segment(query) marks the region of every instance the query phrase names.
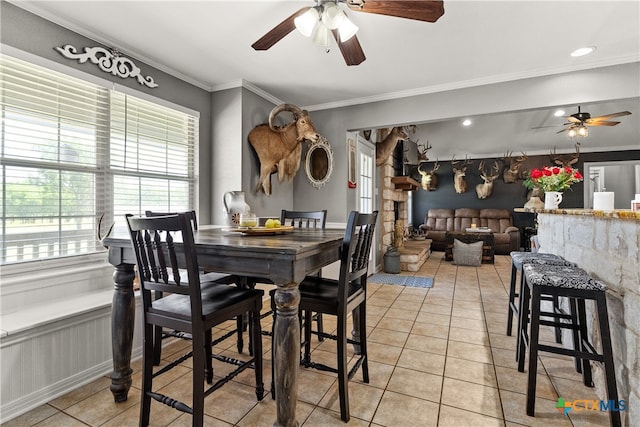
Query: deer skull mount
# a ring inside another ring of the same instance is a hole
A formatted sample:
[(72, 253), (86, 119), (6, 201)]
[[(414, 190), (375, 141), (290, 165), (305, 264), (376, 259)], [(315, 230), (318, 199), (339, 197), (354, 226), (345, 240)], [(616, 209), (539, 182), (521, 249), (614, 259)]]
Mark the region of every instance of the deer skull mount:
[(498, 161), (494, 161), (494, 163), (490, 175), (484, 168), (485, 164), (484, 160), (480, 162), (478, 169), (480, 172), (480, 177), (483, 179), (484, 183), (476, 185), (476, 191), (478, 198), (482, 200), (488, 198), (492, 194), (493, 184), (495, 179), (499, 176), (500, 170), (500, 165)]
[(461, 194), (467, 192), (468, 186), (465, 178), (468, 165), (472, 163), (472, 160), (465, 157), (465, 161), (461, 163), (455, 160), (455, 156), (452, 157), (451, 164), (454, 175), (454, 186), (456, 193)]
[(524, 170), (523, 163), (527, 158), (526, 154), (522, 151), (522, 156), (517, 157), (513, 157), (511, 152), (508, 151), (503, 158), (506, 166), (503, 173), (503, 179), (505, 183), (514, 183), (521, 179), (525, 179), (526, 171)]
[(421, 186), (423, 190), (428, 191), (433, 191), (437, 189), (437, 176), (435, 172), (440, 168), (440, 164), (436, 161), (432, 169), (427, 171), (425, 171), (422, 169), (426, 162), (421, 162), (417, 169), (421, 176)]

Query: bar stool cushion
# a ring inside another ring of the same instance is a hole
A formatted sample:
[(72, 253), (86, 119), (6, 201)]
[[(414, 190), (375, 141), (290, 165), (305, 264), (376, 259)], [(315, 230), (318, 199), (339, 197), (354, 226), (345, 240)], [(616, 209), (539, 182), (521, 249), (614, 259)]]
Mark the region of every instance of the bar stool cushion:
[(521, 269), (523, 262), (533, 259), (540, 260), (564, 260), (559, 256), (554, 254), (548, 253), (538, 253), (515, 251), (511, 251), (510, 255), (512, 259), (512, 263), (517, 267), (515, 268)]
[(583, 269), (573, 266), (569, 266), (527, 263), (523, 265), (523, 271), (527, 282), (532, 286), (547, 286), (599, 291), (606, 291), (606, 285), (598, 280), (594, 279)]

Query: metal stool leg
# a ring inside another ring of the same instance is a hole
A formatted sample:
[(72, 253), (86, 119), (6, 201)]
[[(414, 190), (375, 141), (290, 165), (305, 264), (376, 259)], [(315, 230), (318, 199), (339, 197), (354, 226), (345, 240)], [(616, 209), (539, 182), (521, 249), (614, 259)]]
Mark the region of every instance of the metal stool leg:
[(596, 298), (596, 301), (601, 339), (601, 343), (603, 355), (605, 372), (606, 378), (607, 396), (609, 403), (613, 403), (613, 407), (609, 412), (611, 425), (615, 427), (621, 426), (620, 409), (618, 398), (613, 356), (608, 318), (608, 311), (606, 303), (606, 296), (605, 292), (599, 292)]
[[(540, 317), (540, 290), (534, 286), (531, 295), (531, 323), (529, 339), (529, 357), (528, 374), (527, 397), (527, 402), (526, 411), (528, 416), (534, 416), (535, 408), (535, 398), (537, 374), (537, 365)], [(522, 357), (522, 362), (524, 365), (524, 357)]]
[(511, 269), (511, 273), (509, 295), (508, 311), (507, 326), (507, 330), (506, 334), (510, 337), (512, 333), (513, 319), (514, 313), (517, 314), (517, 310), (514, 310), (515, 306), (515, 297), (520, 295), (515, 293), (516, 283), (516, 277), (518, 270), (514, 262), (512, 262)]

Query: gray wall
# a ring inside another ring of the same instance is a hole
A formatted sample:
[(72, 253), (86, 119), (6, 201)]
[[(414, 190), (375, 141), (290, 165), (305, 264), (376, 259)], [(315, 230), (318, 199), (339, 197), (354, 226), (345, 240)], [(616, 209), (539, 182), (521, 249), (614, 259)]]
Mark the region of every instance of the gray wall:
[(155, 97), (160, 98), (196, 111), (200, 112), (199, 133), (200, 140), (199, 149), (199, 176), (201, 184), (198, 190), (199, 206), (200, 204), (199, 216), (203, 219), (210, 218), (211, 190), (208, 184), (211, 180), (211, 115), (211, 93), (145, 64), (124, 52), (121, 54), (132, 59), (141, 69), (143, 74), (151, 76), (159, 86), (152, 89), (141, 85), (134, 79), (123, 79), (101, 71), (97, 66), (91, 63), (81, 64), (74, 60), (68, 60), (53, 48), (69, 44), (80, 50), (85, 47), (102, 46), (90, 39), (44, 19), (4, 1), (0, 1), (0, 43), (37, 56), (130, 88)]

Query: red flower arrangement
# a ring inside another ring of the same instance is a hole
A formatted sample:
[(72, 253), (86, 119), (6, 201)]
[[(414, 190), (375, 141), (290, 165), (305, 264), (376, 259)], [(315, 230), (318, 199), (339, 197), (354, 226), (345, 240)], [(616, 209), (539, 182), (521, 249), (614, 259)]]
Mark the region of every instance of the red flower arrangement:
[(570, 167), (557, 167), (559, 166), (549, 167), (546, 166), (540, 169), (532, 169), (528, 178), (524, 181), (523, 185), (529, 189), (533, 189), (535, 187), (539, 187), (545, 192), (552, 191), (561, 192), (566, 189), (570, 189), (571, 185), (584, 179), (579, 171)]

